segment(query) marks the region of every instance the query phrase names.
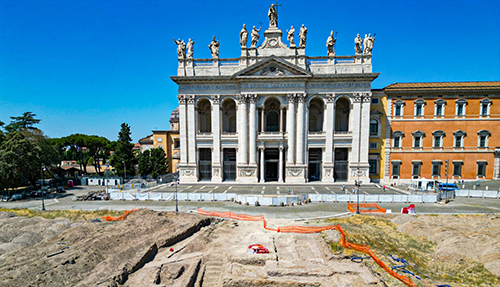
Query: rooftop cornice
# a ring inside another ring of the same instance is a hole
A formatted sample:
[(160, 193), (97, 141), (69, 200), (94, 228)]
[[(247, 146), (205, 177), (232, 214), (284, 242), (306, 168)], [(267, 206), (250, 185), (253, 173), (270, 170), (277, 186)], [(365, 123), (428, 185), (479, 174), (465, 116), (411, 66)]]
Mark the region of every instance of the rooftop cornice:
[(438, 82), (416, 83), (394, 83), (382, 89), (389, 95), (444, 95), (469, 94), (492, 93), (500, 93), (500, 81), (486, 81), (482, 82)]

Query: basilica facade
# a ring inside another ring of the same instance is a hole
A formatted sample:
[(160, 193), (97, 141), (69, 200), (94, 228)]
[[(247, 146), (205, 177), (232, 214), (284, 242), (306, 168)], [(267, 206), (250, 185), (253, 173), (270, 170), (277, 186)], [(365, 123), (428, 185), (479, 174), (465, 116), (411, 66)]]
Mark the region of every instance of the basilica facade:
[(369, 159), (371, 83), (379, 74), (372, 72), (371, 48), (365, 50), (356, 42), (353, 56), (335, 56), (333, 32), (328, 39), (325, 56), (306, 56), (307, 29), (302, 25), (297, 45), (293, 33), (288, 33), (288, 45), (282, 41), (283, 33), (270, 11), (270, 26), (263, 32), (264, 38), (259, 45), (259, 30), (252, 29), (250, 48), (247, 43), (249, 33), (244, 26), (240, 35), (241, 56), (237, 58), (219, 58), (219, 43), (214, 39), (209, 47), (212, 53), (212, 59), (193, 59), (191, 40), (186, 47), (178, 40), (178, 73), (171, 79), (178, 84), (180, 152), (179, 174), (181, 183), (204, 181), (218, 182), (231, 181), (244, 183), (275, 182), (285, 183), (369, 181)]

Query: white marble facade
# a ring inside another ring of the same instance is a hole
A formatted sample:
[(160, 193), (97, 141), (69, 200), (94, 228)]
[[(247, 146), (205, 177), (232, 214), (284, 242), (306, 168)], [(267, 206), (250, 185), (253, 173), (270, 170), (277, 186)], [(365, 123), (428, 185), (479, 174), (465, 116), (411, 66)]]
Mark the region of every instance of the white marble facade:
[(179, 168), (181, 183), (204, 181), (218, 182), (231, 181), (246, 183), (279, 182), (287, 183), (324, 182), (353, 182), (358, 179), (368, 182), (368, 152), (371, 94), (371, 83), (379, 74), (372, 73), (371, 54), (359, 54), (352, 56), (337, 56), (309, 57), (305, 55), (305, 45), (287, 45), (282, 42), (282, 31), (276, 26), (270, 26), (264, 33), (262, 44), (247, 49), (246, 40), (241, 40), (241, 57), (232, 59), (219, 59), (218, 55), (211, 59), (198, 59), (179, 57), (178, 75), (171, 77), (178, 85), (181, 154)]

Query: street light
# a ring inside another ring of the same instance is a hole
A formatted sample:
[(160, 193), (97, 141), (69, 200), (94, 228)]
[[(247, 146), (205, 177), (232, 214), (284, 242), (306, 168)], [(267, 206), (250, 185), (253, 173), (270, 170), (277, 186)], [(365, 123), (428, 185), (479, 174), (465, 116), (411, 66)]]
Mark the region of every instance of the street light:
[(357, 209), (356, 214), (360, 214), (359, 207), (359, 197), (360, 181), (359, 179), (360, 171), (358, 166), (357, 171), (357, 182), (356, 180), (355, 184), (357, 188)]
[(177, 214), (178, 210), (178, 204), (177, 189), (177, 177), (178, 179), (177, 175), (173, 175), (175, 176), (172, 178), (174, 178), (175, 190), (175, 196), (176, 210), (175, 210)]
[(43, 190), (44, 180), (44, 176), (45, 166), (42, 162), (41, 170), (42, 180), (41, 185), (41, 189), (42, 205), (42, 211), (45, 211), (44, 200)]
[(126, 175), (126, 164), (124, 160), (122, 160), (124, 167), (124, 182), (123, 182), (125, 185)]

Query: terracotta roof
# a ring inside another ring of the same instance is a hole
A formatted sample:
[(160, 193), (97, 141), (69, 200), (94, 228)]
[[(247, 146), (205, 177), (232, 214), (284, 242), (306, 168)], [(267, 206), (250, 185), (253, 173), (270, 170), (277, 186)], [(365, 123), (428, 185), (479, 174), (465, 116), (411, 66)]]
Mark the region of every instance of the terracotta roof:
[(484, 81), (480, 82), (433, 82), (411, 83), (396, 83), (386, 86), (383, 91), (390, 93), (424, 92), (458, 92), (467, 93), (488, 92), (493, 91), (500, 92), (500, 81)]

